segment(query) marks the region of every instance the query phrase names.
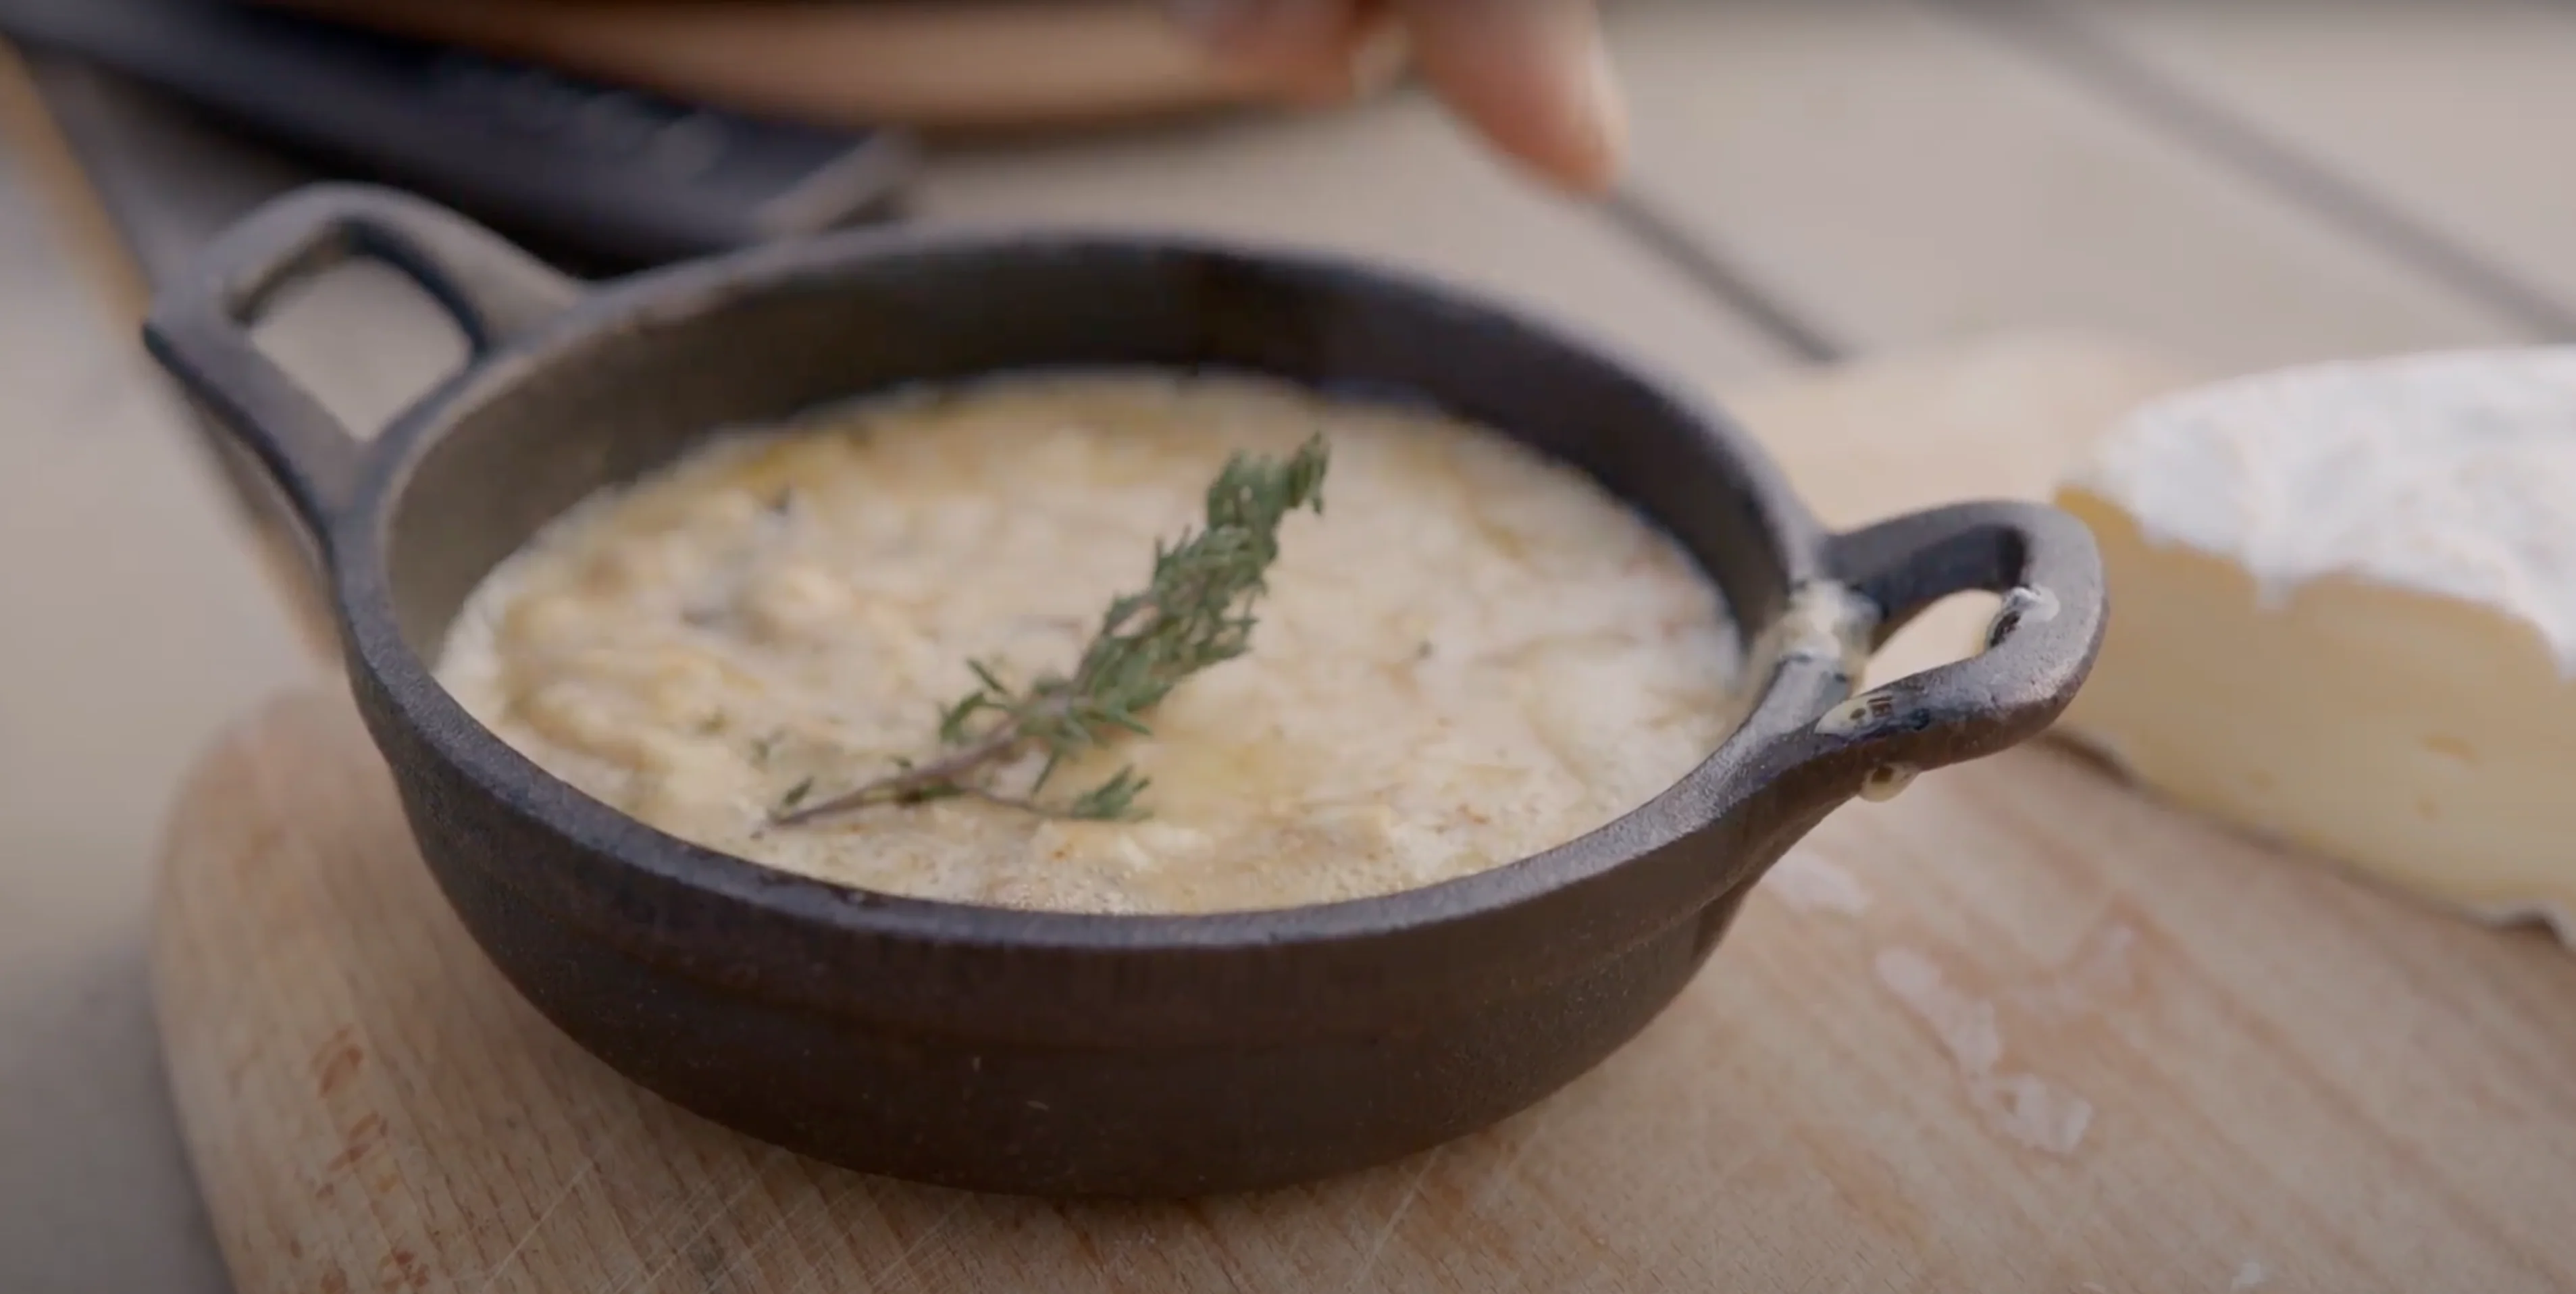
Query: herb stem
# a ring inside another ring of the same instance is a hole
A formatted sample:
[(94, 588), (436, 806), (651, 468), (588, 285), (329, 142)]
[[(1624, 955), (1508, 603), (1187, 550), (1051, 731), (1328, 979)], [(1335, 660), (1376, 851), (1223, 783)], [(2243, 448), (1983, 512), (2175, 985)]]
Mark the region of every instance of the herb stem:
[[(771, 816), (774, 826), (798, 826), (879, 804), (908, 804), (964, 796), (1077, 819), (1121, 819), (1139, 816), (1135, 800), (1148, 783), (1129, 767), (1058, 806), (1037, 798), (1060, 764), (1123, 733), (1151, 736), (1142, 717), (1188, 677), (1246, 653), (1256, 620), (1251, 610), (1278, 555), (1278, 529), (1300, 507), (1322, 512), (1321, 486), (1329, 461), (1322, 437), (1310, 438), (1285, 462), (1234, 455), (1205, 490), (1205, 525), (1169, 544), (1157, 543), (1148, 588), (1112, 600), (1071, 675), (1047, 674), (1014, 689), (983, 661), (966, 663), (980, 686), (943, 711), (938, 733), (945, 752), (816, 804), (782, 803)], [(1024, 795), (999, 792), (985, 779), (1002, 767), (1039, 753), (1045, 760)]]
[(774, 826), (796, 826), (881, 803), (898, 804), (935, 796), (953, 786), (959, 778), (1012, 755), (1023, 739), (1019, 733), (1003, 729), (972, 745), (859, 787), (843, 795), (782, 814), (772, 814)]

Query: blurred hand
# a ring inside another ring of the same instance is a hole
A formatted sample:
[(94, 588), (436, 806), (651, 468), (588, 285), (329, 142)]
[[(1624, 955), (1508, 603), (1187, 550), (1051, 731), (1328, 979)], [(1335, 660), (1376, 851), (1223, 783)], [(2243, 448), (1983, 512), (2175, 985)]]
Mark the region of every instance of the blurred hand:
[(1355, 90), (1362, 52), (1390, 32), (1401, 39), (1429, 86), (1495, 146), (1556, 183), (1583, 193), (1608, 189), (1624, 157), (1625, 115), (1602, 43), (1595, 0), (1165, 0), (1178, 23), (1222, 57), (1258, 73), (1292, 96), (1333, 99)]

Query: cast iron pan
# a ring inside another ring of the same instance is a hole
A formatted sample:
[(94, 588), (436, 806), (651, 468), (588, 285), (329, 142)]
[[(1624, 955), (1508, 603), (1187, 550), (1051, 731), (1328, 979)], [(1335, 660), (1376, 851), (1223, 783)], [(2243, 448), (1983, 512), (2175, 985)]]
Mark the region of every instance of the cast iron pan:
[[(448, 211), (381, 189), (325, 185), (283, 197), (226, 234), (154, 306), (145, 333), (155, 357), (274, 474), (314, 534), (357, 702), (392, 772), (421, 853), (474, 937), (524, 995), (577, 1042), (653, 1091), (751, 1135), (862, 1170), (963, 1187), (1054, 1195), (1177, 1195), (1276, 1186), (1403, 1156), (1508, 1116), (1579, 1075), (1639, 1031), (1700, 967), (1764, 868), (1883, 769), (1928, 769), (1992, 754), (2039, 732), (2071, 698), (2096, 653), (2106, 615), (2097, 552), (2079, 522), (2021, 502), (1949, 506), (1839, 535), (1822, 531), (1755, 447), (1722, 417), (1556, 328), (1429, 282), (1322, 257), (1151, 236), (1080, 232), (853, 231), (728, 254), (585, 289)], [(663, 835), (550, 777), (479, 726), (434, 681), (425, 662), (480, 576), (584, 494), (666, 463), (714, 426), (763, 421), (895, 383), (1102, 363), (1224, 367), (1426, 397), (1582, 467), (1677, 537), (1722, 587), (1753, 652), (1760, 697), (1747, 723), (1703, 764), (1646, 806), (1575, 841), (1489, 872), (1393, 896), (1284, 910), (1187, 917), (1116, 917), (1003, 910), (877, 894), (776, 872)], [(444, 302), (474, 343), (474, 359), (370, 443), (360, 444), (255, 349), (245, 329), (278, 290), (356, 255), (390, 262)], [(1968, 589), (2017, 591), (1984, 653), (1851, 698), (1856, 661), (1927, 604)]]

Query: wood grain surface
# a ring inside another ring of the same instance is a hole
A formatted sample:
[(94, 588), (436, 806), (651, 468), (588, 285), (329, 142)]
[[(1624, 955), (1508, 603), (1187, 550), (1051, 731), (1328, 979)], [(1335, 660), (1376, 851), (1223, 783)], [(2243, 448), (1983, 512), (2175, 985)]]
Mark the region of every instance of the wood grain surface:
[[(2050, 0), (2056, 21), (2164, 83), (2168, 94), (2193, 102), (2193, 117), (2223, 116), (2305, 175), (2279, 176), (2310, 191), (2310, 207), (2341, 206), (2347, 228), (2376, 227), (2391, 250), (2417, 263), (2482, 261), (2476, 275), (2513, 279), (2521, 293), (2546, 295), (2560, 317), (2543, 335), (2566, 336), (2565, 316), (2576, 312), (2576, 242), (2564, 234), (2576, 217), (2576, 185), (2554, 160), (2563, 155), (2557, 132), (2533, 127), (2576, 113), (2576, 7), (2563, 0), (2454, 0), (2438, 5), (2376, 4), (2361, 23), (2311, 22), (2321, 11), (2299, 4), (2180, 5), (2129, 0)], [(2457, 282), (2462, 266), (2435, 265)]]
[[(627, 1085), (552, 1031), (491, 970), (444, 907), (407, 841), (386, 778), (345, 700), (326, 691), (262, 708), (203, 762), (171, 825), (154, 964), (173, 1087), (227, 1258), (245, 1294), (285, 1291), (1334, 1290), (2262, 1291), (2537, 1291), (2576, 1288), (2576, 1235), (2565, 1223), (2576, 1172), (2576, 962), (2543, 937), (2458, 924), (2304, 861), (2244, 843), (2143, 800), (2081, 760), (2046, 744), (1924, 778), (1897, 800), (1838, 813), (1764, 883), (1732, 936), (1680, 1001), (1635, 1043), (1557, 1096), (1494, 1129), (1382, 1170), (1259, 1197), (1134, 1206), (1066, 1206), (923, 1189), (824, 1168), (716, 1129)], [(1741, 398), (1738, 406), (1830, 516), (1846, 520), (1973, 493), (2034, 493), (2064, 450), (2179, 372), (2145, 355), (2059, 338), (1906, 359)], [(1903, 666), (1929, 661), (1957, 622), (1912, 637)]]
[[(2223, 374), (2323, 358), (2532, 338), (2520, 320), (2213, 158), (2204, 142), (2107, 94), (2098, 72), (2019, 39), (2022, 6), (1993, 0), (1848, 0), (1819, 4), (1646, 0), (1613, 8), (1612, 40), (1637, 118), (1634, 187), (1695, 242), (1730, 256), (1751, 279), (1852, 355), (2038, 323), (2092, 327), (2187, 352)], [(2293, 32), (2378, 28), (2354, 16), (2410, 8), (2379, 4), (2337, 11), (2354, 22), (2318, 24), (2325, 7), (2297, 4), (2206, 5), (2110, 0), (2137, 13), (2268, 10)], [(2440, 6), (2426, 24), (2449, 22), (2497, 40), (2480, 6)], [(2452, 108), (2447, 119), (2530, 137), (2520, 118)], [(2409, 101), (2442, 93), (2418, 72), (2400, 80)], [(2453, 205), (2497, 204), (2492, 187), (2465, 190)], [(2457, 149), (2492, 154), (2477, 133), (2448, 136)], [(2525, 168), (2535, 190), (2556, 170)], [(2484, 60), (2455, 75), (2486, 76)]]

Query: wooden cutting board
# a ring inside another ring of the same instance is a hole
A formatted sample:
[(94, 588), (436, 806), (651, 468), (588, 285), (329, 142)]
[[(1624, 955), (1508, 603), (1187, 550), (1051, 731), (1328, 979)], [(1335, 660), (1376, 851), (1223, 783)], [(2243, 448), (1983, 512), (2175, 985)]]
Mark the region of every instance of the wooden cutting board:
[[(406, 839), (385, 774), (339, 693), (322, 689), (265, 706), (205, 760), (173, 822), (154, 964), (172, 1084), (225, 1253), (244, 1293), (923, 1290), (1945, 1291), (2174, 1294), (2179, 1291), (2535, 1291), (2576, 1289), (2576, 961), (2543, 936), (2467, 926), (2166, 811), (2049, 745), (1924, 778), (1897, 801), (1840, 812), (1760, 888), (1732, 937), (1667, 1016), (1589, 1077), (1498, 1128), (1378, 1171), (1259, 1197), (1158, 1205), (1068, 1206), (930, 1190), (831, 1170), (727, 1133), (642, 1094), (562, 1039), (511, 993), (444, 908)], [(1837, 521), (1977, 493), (2036, 493), (2063, 452), (2176, 372), (2120, 349), (2043, 340), (1875, 365), (1746, 397), (1738, 406)], [(1897, 666), (1924, 664), (1977, 620), (1971, 607), (1914, 634)]]

